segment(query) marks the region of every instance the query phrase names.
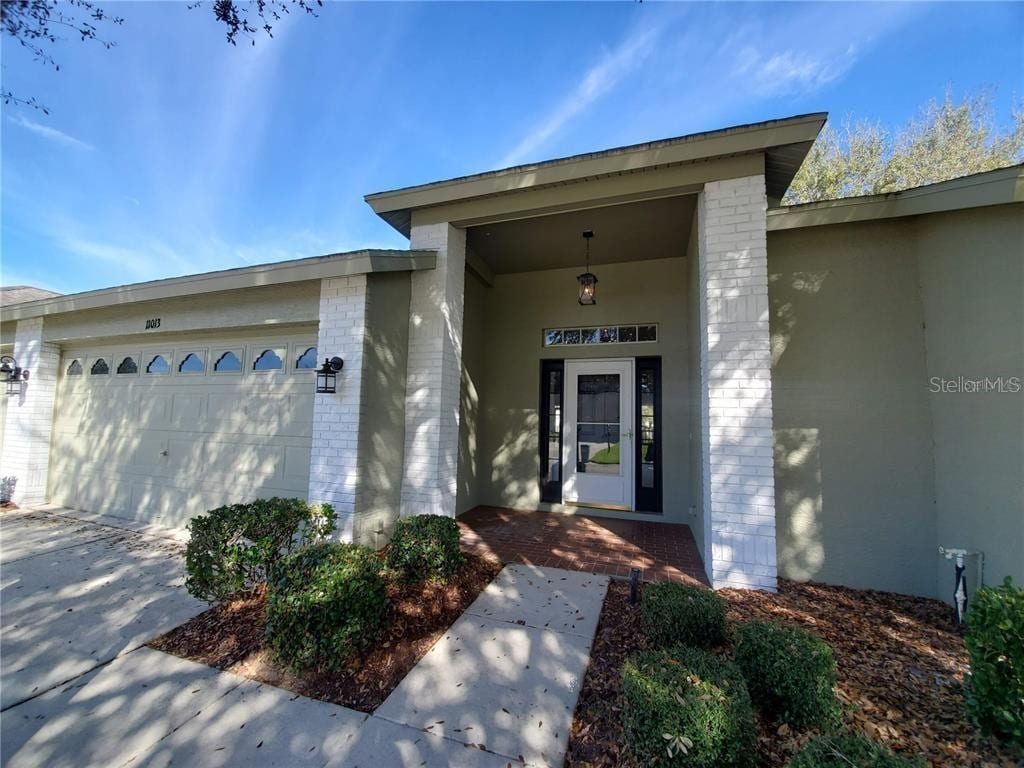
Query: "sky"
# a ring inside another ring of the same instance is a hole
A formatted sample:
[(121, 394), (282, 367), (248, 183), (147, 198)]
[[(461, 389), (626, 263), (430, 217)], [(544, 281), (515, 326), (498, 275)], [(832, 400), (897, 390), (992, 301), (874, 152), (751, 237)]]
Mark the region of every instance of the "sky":
[(66, 293), (193, 273), (370, 247), (406, 248), (409, 242), (370, 211), (363, 194), (534, 161), (809, 112), (903, 124), (931, 98), (988, 90), (1002, 122), (1024, 95), (1024, 4), (727, 3), (326, 3), (316, 18), (292, 13), (266, 36), (231, 47), (208, 5), (190, 10), (185, 2), (117, 2), (108, 7), (125, 21), (103, 33), (117, 44), (111, 49), (70, 38), (52, 47), (61, 71), (35, 61), (8, 38), (3, 38), (3, 88), (40, 100), (51, 114), (15, 104), (4, 106), (0, 123), (1, 285), (30, 284)]

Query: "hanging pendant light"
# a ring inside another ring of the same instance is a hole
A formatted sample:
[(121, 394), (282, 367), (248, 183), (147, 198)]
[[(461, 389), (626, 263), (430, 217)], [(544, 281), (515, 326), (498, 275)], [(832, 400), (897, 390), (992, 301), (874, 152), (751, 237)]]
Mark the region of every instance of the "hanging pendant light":
[(579, 296), (578, 300), (580, 305), (596, 305), (596, 285), (598, 281), (596, 275), (590, 272), (590, 241), (594, 235), (593, 230), (583, 230), (582, 235), (586, 243), (586, 272), (578, 275), (577, 279), (579, 283)]

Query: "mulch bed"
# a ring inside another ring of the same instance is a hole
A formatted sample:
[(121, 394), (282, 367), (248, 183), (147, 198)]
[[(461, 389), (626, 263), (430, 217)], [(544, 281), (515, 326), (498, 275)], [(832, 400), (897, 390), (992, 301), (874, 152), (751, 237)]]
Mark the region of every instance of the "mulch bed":
[[(985, 768), (1020, 766), (1019, 757), (978, 735), (966, 716), (961, 688), (969, 659), (960, 633), (951, 620), (949, 607), (938, 601), (888, 593), (780, 580), (778, 594), (736, 590), (719, 592), (730, 603), (729, 621), (778, 618), (813, 630), (834, 648), (838, 671), (838, 694), (844, 706), (844, 724), (900, 752), (923, 755), (935, 766), (975, 766)], [(628, 585), (614, 581), (609, 589), (576, 712), (566, 764), (577, 767), (634, 765), (621, 751), (621, 667), (628, 654), (650, 646), (640, 626), (639, 611), (628, 604)], [(794, 733), (759, 718), (758, 766), (783, 767), (791, 755), (817, 732)], [(732, 648), (720, 649), (728, 657)]]
[(501, 569), (500, 561), (466, 553), (466, 562), (448, 583), (390, 584), (388, 588), (390, 602), (388, 626), (368, 651), (354, 658), (340, 672), (319, 672), (312, 670), (299, 676), (275, 661), (264, 639), (265, 590), (262, 586), (239, 598), (217, 605), (150, 643), (152, 648), (292, 691), (311, 698), (327, 701), (369, 713), (379, 706), (419, 660), (494, 578)]

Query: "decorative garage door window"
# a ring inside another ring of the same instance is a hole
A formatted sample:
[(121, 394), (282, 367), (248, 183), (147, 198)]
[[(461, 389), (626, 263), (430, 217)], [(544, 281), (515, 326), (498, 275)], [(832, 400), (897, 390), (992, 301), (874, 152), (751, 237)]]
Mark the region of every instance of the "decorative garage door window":
[(138, 374), (138, 366), (134, 359), (130, 356), (126, 356), (118, 366), (116, 373), (120, 375), (131, 374)]
[(146, 373), (158, 375), (168, 374), (170, 371), (170, 365), (164, 356), (158, 354), (152, 358), (146, 368)]
[(80, 376), (84, 373), (80, 362), (76, 359), (71, 362), (66, 371), (66, 376)]
[(233, 372), (240, 372), (242, 369), (241, 362), (238, 356), (233, 351), (226, 351), (218, 358), (214, 365), (214, 373)]
[(315, 369), (317, 366), (317, 347), (308, 347), (298, 358), (295, 365), (295, 369)]
[(90, 369), (90, 375), (105, 375), (109, 374), (109, 366), (103, 358), (98, 358), (92, 365)]
[(192, 374), (202, 374), (205, 370), (205, 363), (202, 357), (196, 353), (188, 353), (179, 365), (178, 368), (179, 373)]
[(630, 324), (624, 325), (546, 329), (543, 338), (543, 346), (548, 347), (586, 345), (658, 342), (658, 324)]
[(283, 367), (283, 362), (273, 349), (265, 349), (256, 359), (253, 363), (253, 371), (264, 371), (281, 370)]

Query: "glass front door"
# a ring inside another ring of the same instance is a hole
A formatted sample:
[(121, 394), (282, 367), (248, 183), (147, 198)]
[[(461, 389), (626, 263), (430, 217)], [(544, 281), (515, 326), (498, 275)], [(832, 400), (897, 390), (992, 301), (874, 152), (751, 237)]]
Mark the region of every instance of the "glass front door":
[(563, 463), (566, 475), (563, 489), (565, 501), (569, 503), (633, 510), (634, 445), (633, 376), (633, 360), (611, 360), (607, 361), (565, 361), (565, 417), (563, 423)]

